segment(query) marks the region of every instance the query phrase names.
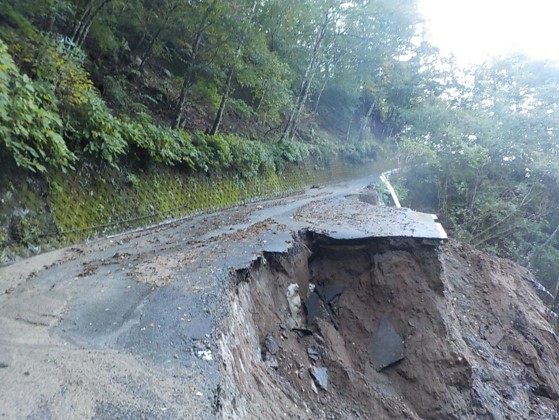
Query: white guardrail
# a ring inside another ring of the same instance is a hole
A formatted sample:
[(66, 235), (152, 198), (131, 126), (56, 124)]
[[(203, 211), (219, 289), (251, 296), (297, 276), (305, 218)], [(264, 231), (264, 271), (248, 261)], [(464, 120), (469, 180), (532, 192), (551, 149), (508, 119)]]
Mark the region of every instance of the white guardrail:
[(396, 207), (400, 208), (402, 206), (401, 205), (398, 198), (396, 193), (389, 180), (389, 176), (393, 173), (398, 171), (400, 169), (398, 168), (387, 171), (385, 172), (384, 172), (380, 175), (380, 179), (384, 184), (390, 193)]

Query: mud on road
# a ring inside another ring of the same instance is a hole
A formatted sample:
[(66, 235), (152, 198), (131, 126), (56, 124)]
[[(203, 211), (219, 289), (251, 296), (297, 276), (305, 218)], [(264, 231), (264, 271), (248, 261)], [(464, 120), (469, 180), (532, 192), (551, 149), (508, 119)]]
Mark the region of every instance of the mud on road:
[(512, 262), (494, 258), (459, 243), (422, 238), (374, 236), (375, 214), (391, 214), (390, 210), (355, 201), (353, 192), (370, 183), (371, 179), (310, 191), (298, 196), (252, 204), (65, 249), (25, 260), (0, 270), (0, 418), (170, 418), (310, 419), (455, 418), (559, 418), (559, 344), (550, 321), (552, 316), (534, 290), (532, 274)]

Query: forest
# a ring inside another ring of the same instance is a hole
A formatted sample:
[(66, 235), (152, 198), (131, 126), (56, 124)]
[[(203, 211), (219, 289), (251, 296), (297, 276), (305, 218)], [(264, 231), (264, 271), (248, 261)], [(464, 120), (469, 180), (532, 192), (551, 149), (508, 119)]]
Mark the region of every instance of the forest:
[(415, 0), (192, 0), (3, 0), (0, 9), (0, 155), (3, 171), (13, 166), (40, 177), (57, 170), (69, 174), (88, 161), (114, 168), (171, 166), (194, 172), (232, 171), (248, 178), (310, 159), (321, 162), (336, 154), (352, 163), (385, 158), (401, 168), (395, 180), (405, 206), (438, 214), (450, 234), (481, 249), (514, 260), (530, 268), (545, 286), (556, 293), (559, 268), (559, 108), (559, 69), (555, 63), (532, 60), (518, 53), (465, 68), (430, 45)]

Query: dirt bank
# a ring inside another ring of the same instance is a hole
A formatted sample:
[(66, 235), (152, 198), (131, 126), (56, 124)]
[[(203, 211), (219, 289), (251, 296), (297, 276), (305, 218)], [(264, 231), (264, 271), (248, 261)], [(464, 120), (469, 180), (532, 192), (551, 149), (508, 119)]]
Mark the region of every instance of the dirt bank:
[[(547, 319), (548, 313), (532, 287), (530, 272), (512, 262), (495, 258), (453, 241), (438, 246), (411, 239), (369, 239), (342, 241), (306, 232), (288, 254), (267, 253), (249, 269), (238, 272), (231, 294), (231, 312), (219, 339), (225, 374), (219, 405), (224, 418), (349, 418), (500, 419), (511, 418), (550, 419), (559, 418), (559, 357), (557, 337)], [(290, 284), (296, 284), (302, 304), (301, 312), (294, 311), (287, 296)], [(399, 349), (390, 338), (390, 334), (403, 344)]]

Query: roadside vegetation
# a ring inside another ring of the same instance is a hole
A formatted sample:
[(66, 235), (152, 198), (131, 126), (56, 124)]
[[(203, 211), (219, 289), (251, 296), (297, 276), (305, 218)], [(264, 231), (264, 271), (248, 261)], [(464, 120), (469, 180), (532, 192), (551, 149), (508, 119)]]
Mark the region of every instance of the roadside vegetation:
[[(399, 162), (404, 169), (398, 177), (399, 188), (406, 191), (405, 206), (438, 213), (452, 234), (482, 249), (519, 261), (533, 270), (548, 288), (555, 289), (559, 267), (558, 105), (559, 70), (553, 63), (532, 61), (521, 55), (506, 57), (468, 69), (459, 68), (450, 57), (443, 56), (427, 42), (414, 0), (384, 0), (345, 2), (330, 0), (205, 0), (191, 1), (165, 0), (7, 0), (0, 9), (0, 155), (3, 171), (15, 169), (32, 177), (46, 178), (63, 173), (73, 176), (86, 165), (123, 172), (134, 181), (133, 167), (154, 170), (172, 167), (191, 174), (228, 174), (246, 179), (284, 170), (290, 165), (311, 161), (320, 166), (339, 156), (351, 165), (382, 157)], [(10, 174), (0, 176), (6, 190)]]

